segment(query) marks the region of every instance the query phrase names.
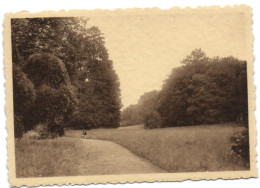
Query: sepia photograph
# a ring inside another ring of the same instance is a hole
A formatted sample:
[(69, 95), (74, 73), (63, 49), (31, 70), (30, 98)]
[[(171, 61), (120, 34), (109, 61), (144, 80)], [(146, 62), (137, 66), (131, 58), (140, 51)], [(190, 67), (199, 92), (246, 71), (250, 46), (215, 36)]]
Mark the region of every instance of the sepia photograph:
[(5, 20), (5, 63), (7, 79), (7, 102), (8, 156), (9, 178), (13, 186), (25, 185), (30, 186), (71, 183), (76, 184), (83, 184), (113, 182), (160, 181), (178, 181), (188, 179), (224, 179), (257, 177), (255, 145), (254, 88), (252, 79), (253, 69), (253, 56), (252, 52), (253, 36), (251, 30), (251, 8), (247, 6), (223, 7), (212, 7), (188, 9), (173, 8), (168, 10), (154, 9), (129, 9), (113, 11), (98, 10), (94, 11), (68, 11), (33, 13), (24, 12), (7, 14)]

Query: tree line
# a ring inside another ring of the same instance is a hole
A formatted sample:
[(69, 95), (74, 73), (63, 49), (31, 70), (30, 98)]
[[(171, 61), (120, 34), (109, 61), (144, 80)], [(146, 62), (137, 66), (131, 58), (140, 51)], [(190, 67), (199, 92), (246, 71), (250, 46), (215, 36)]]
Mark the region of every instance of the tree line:
[(88, 129), (100, 127), (118, 127), (120, 122), (120, 113), (121, 103), (118, 77), (113, 68), (113, 62), (109, 59), (109, 55), (105, 47), (104, 37), (98, 27), (87, 27), (87, 23), (88, 19), (65, 17), (63, 18), (34, 18), (12, 19), (11, 24), (12, 54), (13, 80), (14, 116), (14, 124), (16, 137), (20, 137), (23, 131), (27, 131), (32, 129), (39, 123), (45, 124), (50, 132), (62, 132), (65, 125), (74, 128), (83, 128)]
[[(247, 82), (247, 62), (231, 57), (226, 57), (222, 58), (218, 57), (210, 58), (200, 49), (195, 49), (191, 54), (181, 61), (182, 66), (173, 69), (170, 75), (164, 82), (162, 89), (159, 91), (154, 91), (146, 93), (142, 96), (136, 105), (132, 105), (123, 110), (122, 115), (122, 126), (131, 125), (139, 123), (144, 123), (146, 127), (150, 128), (165, 127), (193, 125), (232, 122), (242, 123), (247, 125), (248, 121), (248, 105)], [(145, 97), (146, 103), (142, 102)]]

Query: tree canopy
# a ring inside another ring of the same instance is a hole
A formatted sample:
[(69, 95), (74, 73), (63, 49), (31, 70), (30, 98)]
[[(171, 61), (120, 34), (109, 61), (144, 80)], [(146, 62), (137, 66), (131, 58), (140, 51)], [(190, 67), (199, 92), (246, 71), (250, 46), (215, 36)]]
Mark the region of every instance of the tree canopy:
[(164, 126), (192, 125), (196, 124), (219, 123), (235, 121), (240, 122), (247, 122), (247, 73), (246, 62), (237, 59), (233, 57), (218, 58), (210, 58), (206, 57), (204, 52), (199, 49), (195, 50), (181, 62), (190, 62), (181, 67), (173, 69), (171, 74), (164, 84), (160, 94), (158, 111), (162, 118)]
[[(72, 113), (68, 117), (66, 114), (66, 124), (75, 128), (81, 128), (85, 126), (92, 128), (104, 126), (107, 127), (117, 127), (119, 124), (121, 103), (118, 77), (113, 68), (113, 63), (110, 59), (106, 48), (103, 35), (98, 27), (87, 27), (87, 23), (88, 19), (84, 18), (66, 17), (58, 18), (33, 18), (11, 19), (12, 52), (14, 83), (14, 102), (15, 114), (21, 116), (26, 130), (33, 128), (26, 123), (30, 118), (23, 115), (23, 109), (30, 108), (29, 102), (33, 107), (37, 104), (42, 105), (57, 110), (58, 107), (62, 113), (67, 114)], [(78, 102), (73, 110), (68, 109), (64, 106), (72, 104), (73, 99), (72, 94)], [(87, 119), (81, 126), (73, 123), (76, 117), (80, 118), (80, 121)], [(56, 104), (55, 101), (62, 98), (64, 104)], [(54, 111), (45, 115), (47, 117), (54, 115)], [(22, 99), (28, 102), (21, 105)], [(62, 92), (62, 96), (58, 94), (57, 91)], [(69, 98), (63, 97), (63, 95), (70, 96)], [(51, 96), (55, 98), (44, 98)], [(44, 104), (44, 100), (49, 101)], [(86, 122), (92, 122), (91, 124)]]
[(144, 93), (139, 99), (137, 104), (129, 106), (122, 111), (121, 120), (121, 126), (127, 126), (132, 125), (145, 123), (147, 119), (157, 108), (157, 99), (158, 101), (159, 92), (155, 90), (153, 91)]
[(171, 73), (164, 83), (160, 92), (149, 92), (140, 97), (138, 104), (127, 107), (122, 113), (122, 120), (128, 124), (144, 123), (147, 128), (179, 126), (216, 123), (237, 122), (247, 125), (248, 117), (247, 81), (247, 65), (246, 61), (242, 61), (232, 57), (226, 57), (222, 58), (218, 57), (210, 58), (200, 49), (195, 49), (191, 54), (181, 61), (182, 66), (172, 69)]

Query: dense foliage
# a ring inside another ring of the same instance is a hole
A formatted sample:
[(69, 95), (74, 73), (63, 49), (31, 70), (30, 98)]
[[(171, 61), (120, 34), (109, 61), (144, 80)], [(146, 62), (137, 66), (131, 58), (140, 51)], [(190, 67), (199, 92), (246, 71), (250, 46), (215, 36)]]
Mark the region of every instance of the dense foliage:
[(147, 128), (161, 128), (162, 124), (162, 120), (160, 114), (155, 110), (152, 112), (147, 116), (146, 117), (144, 121), (144, 127)]
[(220, 58), (210, 58), (206, 57), (205, 53), (200, 50), (195, 50), (185, 59), (182, 62), (185, 66), (173, 69), (171, 74), (165, 82), (160, 95), (158, 111), (162, 118), (163, 126), (171, 126), (190, 125), (214, 123), (234, 122), (247, 123), (248, 116), (247, 91), (247, 65), (245, 61), (241, 61), (232, 57)]
[(144, 120), (140, 113), (141, 110), (139, 105), (137, 104), (133, 105), (131, 105), (124, 109), (121, 114), (121, 122), (120, 126), (126, 126), (135, 125), (143, 123), (143, 119)]
[(118, 127), (120, 120), (120, 111), (121, 105), (119, 95), (120, 97), (118, 77), (117, 76), (112, 68), (112, 63), (113, 62), (109, 61), (105, 63), (97, 60), (88, 65), (88, 76), (86, 82), (82, 83), (79, 89), (79, 102), (78, 110), (73, 114), (72, 124), (78, 128), (88, 128), (86, 129), (101, 127)]
[[(76, 105), (77, 101), (76, 97), (74, 93), (66, 70), (63, 63), (60, 59), (52, 55), (45, 53), (38, 53), (30, 56), (27, 63), (24, 66), (24, 72), (20, 71), (20, 75), (27, 75), (28, 82), (30, 87), (27, 86), (27, 89), (22, 90), (20, 89), (14, 90), (15, 94), (15, 112), (19, 110), (15, 115), (20, 114), (22, 117), (23, 122), (25, 126), (25, 131), (32, 129), (36, 124), (41, 123), (45, 123), (49, 130), (51, 130), (50, 124), (51, 125), (57, 122), (64, 122), (64, 119), (68, 119), (71, 115)], [(32, 96), (34, 98), (33, 102), (29, 103), (30, 102), (24, 103), (24, 99), (20, 93), (26, 94), (29, 100)], [(18, 85), (19, 81), (20, 80), (14, 79), (14, 86)], [(21, 83), (19, 84), (23, 85), (26, 83)], [(32, 93), (27, 94), (28, 92), (29, 91)], [(16, 105), (20, 105), (17, 107), (16, 109)]]
[[(104, 45), (104, 39), (100, 30), (96, 27), (87, 28), (87, 19), (79, 18), (62, 18), (37, 18), (11, 19), (12, 39), (13, 79), (14, 91), (14, 110), (15, 116), (19, 116), (23, 125), (25, 130), (30, 130), (40, 122), (47, 121), (49, 125), (53, 124), (53, 119), (63, 119), (66, 124), (75, 128), (90, 127), (117, 127), (119, 124), (121, 103), (118, 77), (113, 68), (113, 63), (109, 58), (107, 51)], [(72, 123), (75, 122), (82, 122), (80, 125)], [(62, 103), (57, 101), (63, 101)]]
[(248, 117), (247, 81), (247, 63), (232, 57), (218, 58), (220, 57), (208, 58), (204, 52), (197, 48), (181, 62), (184, 65), (173, 69), (168, 79), (164, 83), (162, 90), (158, 93), (152, 92), (141, 97), (138, 104), (127, 107), (122, 113), (122, 123), (128, 122), (126, 125), (131, 125), (139, 123), (144, 123), (146, 127), (151, 128), (162, 127), (220, 123), (231, 122), (237, 122), (247, 125)]
[(148, 92), (143, 94), (139, 99), (137, 104), (129, 106), (122, 111), (121, 120), (121, 126), (126, 126), (139, 124), (147, 122), (150, 116), (151, 117), (153, 112), (156, 113), (157, 105), (157, 103), (159, 92), (155, 90), (154, 91)]

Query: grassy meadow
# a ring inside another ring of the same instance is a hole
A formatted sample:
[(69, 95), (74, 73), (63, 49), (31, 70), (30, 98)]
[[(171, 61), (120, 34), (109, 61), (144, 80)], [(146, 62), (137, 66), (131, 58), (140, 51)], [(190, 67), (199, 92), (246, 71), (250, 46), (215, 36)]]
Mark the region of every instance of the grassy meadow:
[[(219, 125), (208, 125), (194, 126), (178, 127), (158, 129), (144, 129), (142, 125), (137, 126), (121, 127), (117, 129), (95, 129), (87, 131), (87, 138), (95, 139), (99, 139), (111, 141), (121, 145), (125, 147), (137, 155), (146, 159), (165, 170), (169, 172), (219, 171), (245, 170), (249, 169), (249, 164), (245, 164), (237, 159), (235, 157), (231, 150), (231, 143), (230, 138), (238, 131), (240, 132), (245, 128), (241, 127), (236, 127), (231, 124), (223, 124)], [(66, 136), (71, 137), (80, 137), (82, 131), (78, 130), (66, 130)]]
[[(222, 171), (245, 170), (249, 170), (249, 164), (245, 164), (237, 158), (235, 154), (231, 152), (231, 142), (230, 138), (237, 132), (241, 132), (246, 128), (233, 126), (230, 124), (225, 124), (221, 125), (208, 125), (180, 127), (157, 129), (144, 129), (142, 125), (124, 127), (120, 127), (116, 129), (94, 129), (87, 131), (87, 138), (105, 140), (111, 141), (123, 146), (135, 154), (147, 160), (161, 168), (169, 172)], [(53, 139), (44, 139), (40, 140), (24, 137), (20, 140), (16, 140), (15, 147), (16, 171), (17, 177), (36, 177), (67, 176), (80, 175), (83, 173), (79, 171), (90, 155), (91, 151), (89, 151), (86, 142), (82, 139), (80, 139), (82, 130), (66, 130), (66, 136)]]
[(37, 177), (60, 176), (70, 176), (79, 174), (78, 169), (79, 162), (78, 164), (77, 158), (82, 155), (82, 147), (84, 147), (82, 140), (78, 139), (69, 139), (64, 137), (62, 138), (50, 139), (40, 140), (36, 140), (27, 138), (23, 138), (20, 140), (16, 140), (15, 148), (16, 170), (16, 177)]

